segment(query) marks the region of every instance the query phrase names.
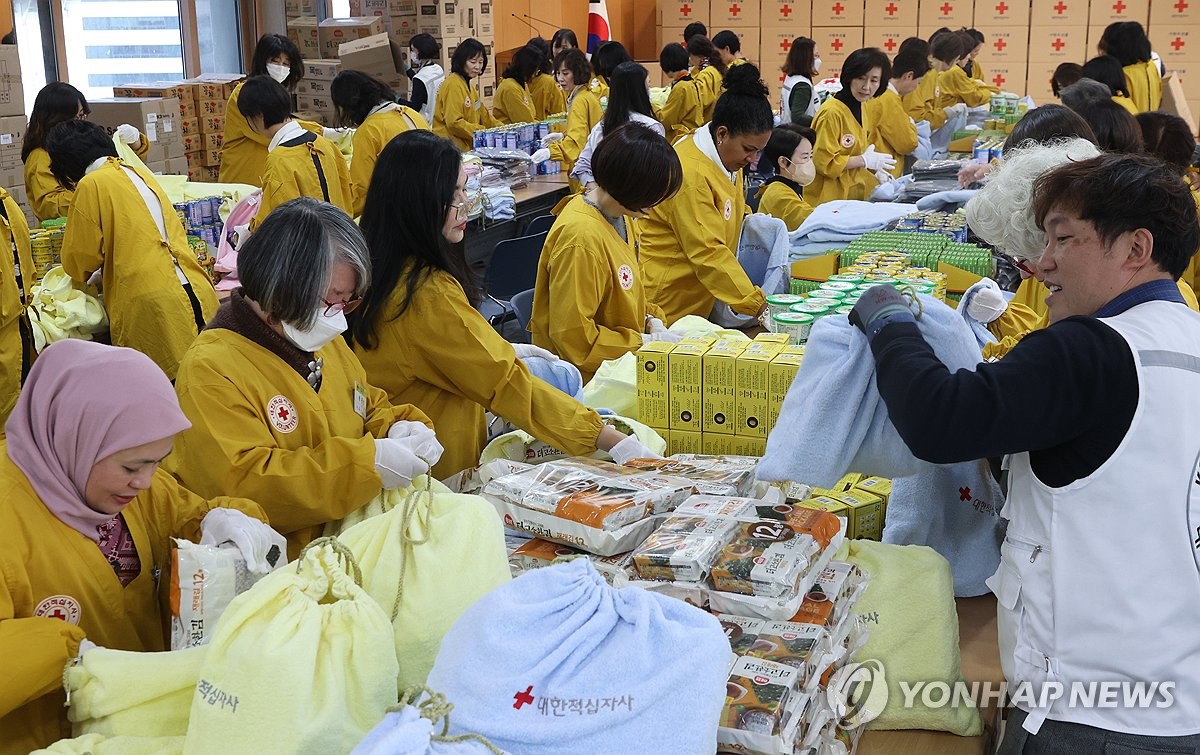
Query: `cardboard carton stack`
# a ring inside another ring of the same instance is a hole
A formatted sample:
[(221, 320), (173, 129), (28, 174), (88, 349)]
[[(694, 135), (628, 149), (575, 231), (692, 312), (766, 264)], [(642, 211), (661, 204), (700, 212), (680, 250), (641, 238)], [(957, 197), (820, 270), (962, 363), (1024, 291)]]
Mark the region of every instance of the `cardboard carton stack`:
[(0, 186), (7, 190), (19, 204), (30, 223), (35, 221), (29, 206), (24, 184), (23, 166), (21, 152), (27, 121), (24, 111), (24, 94), (20, 72), (18, 49), (15, 45), (2, 45), (0, 49)]
[(225, 127), (225, 113), (228, 101), (244, 76), (240, 74), (208, 74), (187, 81), (192, 85), (196, 104), (197, 122), (196, 138), (189, 142), (192, 150), (189, 161), (189, 177), (195, 181), (216, 182), (218, 178)]
[(298, 47), (303, 58), (311, 58), (320, 57), (320, 44), (316, 3), (317, 0), (285, 0), (286, 26), (287, 35)]
[[(1137, 0), (1133, 0), (1132, 8), (1141, 13), (1148, 14), (1148, 33), (1155, 49), (1159, 54), (1167, 73), (1177, 79), (1193, 116), (1200, 114), (1200, 2), (1196, 0), (1158, 0), (1147, 7), (1145, 3), (1138, 4)], [(1132, 20), (1146, 21), (1144, 16)]]
[(331, 127), (335, 125), (336, 116), (331, 96), (331, 87), (333, 79), (343, 70), (341, 60), (337, 58), (317, 58), (304, 60), (304, 76), (297, 86), (296, 93), (297, 110), (296, 115), (303, 119)]
[(89, 120), (105, 127), (111, 134), (120, 124), (130, 124), (138, 128), (150, 143), (149, 150), (141, 159), (152, 172), (159, 173), (187, 175), (184, 137), (180, 129), (182, 119), (179, 98), (173, 97), (119, 97), (89, 100), (92, 112)]

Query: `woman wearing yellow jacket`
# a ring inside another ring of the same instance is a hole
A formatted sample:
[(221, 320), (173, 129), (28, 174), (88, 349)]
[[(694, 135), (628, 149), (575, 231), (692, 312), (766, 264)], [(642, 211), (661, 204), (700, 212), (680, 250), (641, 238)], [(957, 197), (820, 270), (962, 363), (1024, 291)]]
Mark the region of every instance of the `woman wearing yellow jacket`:
[(717, 300), (724, 302), (739, 314), (758, 316), (766, 305), (764, 292), (751, 282), (735, 257), (746, 205), (742, 170), (752, 162), (771, 137), (774, 115), (766, 87), (761, 83), (759, 70), (752, 64), (743, 64), (731, 70), (725, 80), (725, 90), (716, 105), (712, 121), (673, 145), (683, 168), (684, 180), (680, 193), (651, 209), (642, 227), (642, 257), (646, 289), (650, 302), (662, 309), (668, 326), (687, 314), (708, 317)]
[[(284, 562), (283, 539), (262, 522), (265, 513), (253, 501), (231, 498), (204, 499), (190, 492), (157, 466), (171, 450), (174, 436), (189, 426), (167, 378), (147, 357), (135, 351), (70, 339), (50, 345), (39, 359), (6, 426), (7, 438), (0, 451), (0, 575), (0, 653), (5, 659), (5, 682), (0, 687), (0, 753), (27, 753), (72, 735), (62, 687), (64, 665), (93, 645), (124, 651), (165, 651), (165, 606), (160, 600), (160, 585), (170, 581), (172, 537), (218, 544), (233, 536), (250, 570), (261, 574)], [(264, 545), (251, 549), (249, 540), (260, 540)]]
[(538, 49), (527, 46), (517, 51), (496, 90), (492, 112), (495, 120), (502, 124), (530, 123), (536, 119), (536, 109), (528, 86), (536, 72), (541, 61), (541, 54)]
[(676, 43), (670, 43), (664, 47), (660, 54), (659, 62), (663, 73), (672, 79), (670, 91), (666, 101), (656, 114), (666, 130), (668, 140), (673, 143), (681, 137), (693, 132), (704, 123), (699, 87), (689, 72), (688, 54), (682, 46)]
[(784, 220), (789, 231), (796, 231), (814, 210), (803, 196), (803, 187), (810, 185), (816, 176), (813, 154), (816, 135), (813, 129), (789, 123), (775, 128), (760, 158), (760, 171), (763, 166), (773, 169), (776, 173), (759, 189), (759, 212)]
[(544, 38), (534, 37), (527, 44), (539, 51), (539, 66), (527, 85), (535, 107), (535, 120), (545, 120), (552, 116), (564, 113), (566, 109), (565, 94), (558, 84), (555, 76), (552, 57), (549, 43)]
[[(550, 350), (579, 368), (586, 383), (603, 362), (637, 350), (648, 340), (663, 340), (655, 334), (664, 330), (661, 310), (648, 302), (643, 283), (638, 220), (647, 210), (676, 194), (683, 182), (679, 158), (664, 137), (642, 124), (631, 122), (606, 132), (592, 156), (591, 168), (596, 188), (572, 199), (557, 219), (548, 236), (539, 262), (530, 325), (534, 344)], [(613, 85), (621, 80), (619, 71)]]
[(16, 201), (4, 189), (0, 187), (0, 422), (6, 419), (14, 406), (22, 383), (35, 356), (29, 322), (26, 312), (31, 288), (36, 282), (35, 268), (31, 256), (29, 230), (23, 213)]
[[(931, 46), (934, 60), (934, 66), (939, 72), (938, 84), (941, 98), (940, 104), (944, 108), (963, 103), (969, 108), (978, 107), (989, 103), (992, 94), (1000, 92), (998, 88), (968, 76), (962, 67), (975, 43), (974, 37), (964, 31), (950, 34), (944, 34), (936, 38)], [(956, 51), (953, 62), (948, 59)]]
[(935, 131), (943, 126), (948, 117), (947, 113), (940, 105), (940, 89), (938, 85), (939, 71), (930, 65), (931, 51), (928, 42), (917, 37), (911, 37), (903, 41), (897, 52), (897, 58), (925, 61), (926, 70), (915, 88), (907, 94), (901, 94), (901, 100), (908, 115), (916, 122), (927, 121), (931, 129)]
[(1160, 107), (1162, 96), (1162, 80), (1159, 65), (1153, 58), (1151, 44), (1141, 24), (1135, 21), (1111, 23), (1104, 30), (1097, 46), (1101, 55), (1110, 55), (1117, 59), (1122, 67), (1126, 82), (1124, 89), (1136, 108), (1136, 112), (1155, 111)]
[(439, 135), (452, 140), (462, 151), (472, 149), (474, 133), (478, 130), (498, 125), (488, 108), (482, 103), (475, 80), (480, 78), (486, 70), (488, 59), (484, 45), (474, 38), (468, 38), (460, 43), (452, 56), (451, 71), (439, 89), (435, 107), (433, 131)]
[[(886, 171), (892, 178), (899, 178), (903, 172), (903, 156), (911, 154), (918, 148), (917, 128), (913, 120), (904, 110), (899, 91), (893, 84), (896, 80), (892, 79), (886, 86), (882, 87), (878, 96), (867, 101), (863, 106), (863, 120), (868, 140), (876, 147), (876, 152), (893, 155), (896, 163), (891, 169)], [(910, 85), (915, 87), (919, 79), (908, 78), (903, 85)]]
[(382, 152), (377, 179), (372, 185), (361, 222), (368, 243), (375, 277), (360, 309), (352, 316), (351, 342), (371, 381), (385, 389), (393, 401), (412, 402), (439, 426), (453, 430), (442, 436), (448, 447), (432, 473), (440, 479), (477, 464), (486, 439), (485, 414), (488, 410), (571, 455), (585, 455), (597, 449), (608, 450), (620, 461), (647, 454), (644, 447), (604, 424), (599, 415), (529, 372), (519, 356), (556, 357), (534, 346), (508, 344), (471, 304), (477, 294), (457, 245), (463, 240), (470, 202), (465, 194), (466, 178), (459, 155), (448, 141), (420, 131), (399, 136)]
[(239, 101), (241, 110), (254, 131), (270, 139), (267, 161), (262, 181), (262, 198), (250, 228), (255, 229), (275, 207), (301, 196), (307, 196), (331, 203), (347, 212), (351, 211), (351, 192), (346, 162), (337, 146), (322, 136), (309, 132), (291, 118), (291, 97), (282, 86), (268, 76), (255, 76), (244, 82)]
[(611, 79), (616, 67), (623, 63), (634, 60), (622, 43), (611, 40), (600, 44), (591, 56), (591, 64), (594, 74), (588, 84), (588, 89), (597, 99), (603, 108), (607, 108)]
[(721, 94), (723, 79), (727, 72), (727, 68), (720, 55), (706, 35), (697, 34), (688, 39), (686, 47), (692, 67), (692, 76), (696, 80), (700, 93), (704, 122), (711, 121), (716, 101)]
[[(552, 132), (546, 139), (551, 159), (562, 163), (562, 172), (569, 174), (580, 154), (586, 145), (593, 128), (601, 121), (604, 112), (598, 99), (587, 87), (587, 79), (591, 69), (583, 53), (574, 47), (561, 52), (555, 62), (558, 82), (567, 96), (568, 113), (565, 133)], [(571, 185), (573, 193), (578, 193), (582, 187), (572, 178)]]
[[(51, 170), (50, 157), (45, 148), (46, 137), (54, 126), (64, 121), (87, 117), (91, 111), (83, 95), (71, 85), (61, 82), (54, 82), (45, 86), (37, 95), (22, 146), (25, 185), (30, 208), (39, 220), (66, 217), (74, 192), (60, 183)], [(149, 150), (150, 143), (133, 125), (123, 124), (116, 129), (123, 141), (130, 145), (138, 156), (144, 157)]]
[(841, 68), (842, 89), (823, 103), (812, 123), (817, 136), (813, 157), (817, 175), (807, 194), (813, 207), (832, 200), (866, 200), (876, 185), (887, 177), (898, 161), (889, 153), (877, 152), (864, 127), (864, 112), (869, 101), (886, 90), (891, 68), (886, 55), (876, 48), (864, 48), (851, 53)]
[(410, 405), (391, 405), (383, 391), (369, 383), (363, 367), (340, 336), (346, 327), (345, 310), (356, 307), (370, 282), (370, 260), (360, 231), (342, 210), (309, 198), (298, 198), (274, 210), (239, 251), (238, 268), (242, 286), (221, 309), (184, 358), (176, 384), (182, 407), (195, 424), (180, 436), (170, 463), (172, 473), (200, 495), (242, 495), (260, 501), (278, 530), (286, 535), (291, 559), (329, 523), (343, 518), (388, 489), (406, 487), (442, 454), (427, 416)]
[(351, 200), (347, 212), (354, 218), (361, 214), (378, 155), (395, 136), (413, 129), (429, 130), (430, 126), (418, 112), (408, 107), (397, 104), (395, 93), (383, 82), (359, 71), (345, 71), (336, 76), (331, 86), (331, 98), (337, 110), (340, 124), (356, 128), (352, 141), (352, 154), (349, 175)]
[[(251, 129), (238, 104), (243, 84), (237, 84), (228, 101), (225, 112), (224, 137), (221, 150), (220, 181), (224, 183), (240, 183), (259, 186), (265, 165), (269, 140)], [(285, 35), (265, 34), (258, 40), (247, 76), (267, 75), (284, 86), (291, 93), (302, 78), (304, 70), (300, 51)], [(322, 135), (323, 129), (320, 125), (305, 121), (297, 121), (306, 129)]]
[(172, 380), (184, 353), (217, 308), (217, 296), (210, 279), (198, 263), (169, 199), (151, 173), (125, 165), (116, 155), (114, 145), (102, 127), (78, 119), (56, 125), (46, 140), (53, 170), (64, 184), (76, 187), (61, 250), (62, 268), (82, 287), (97, 270), (101, 270), (102, 289), (113, 345), (132, 347), (149, 355)]

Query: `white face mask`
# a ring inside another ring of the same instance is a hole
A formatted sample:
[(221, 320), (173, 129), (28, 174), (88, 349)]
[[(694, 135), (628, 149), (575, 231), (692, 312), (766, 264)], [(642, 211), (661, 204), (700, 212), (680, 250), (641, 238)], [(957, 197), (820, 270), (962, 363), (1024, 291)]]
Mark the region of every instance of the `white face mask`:
[(814, 59), (813, 63), (813, 67), (814, 73), (820, 72), (822, 64), (822, 60), (819, 57)]
[(277, 82), (282, 84), (288, 77), (291, 73), (290, 67), (271, 63), (266, 65), (268, 75)]
[(282, 323), (285, 336), (300, 349), (307, 352), (314, 352), (318, 351), (344, 332), (348, 326), (344, 313), (339, 311), (329, 316), (324, 315), (325, 305), (321, 304), (318, 309), (316, 321), (309, 330), (302, 330), (288, 323)]
[(409, 57), (410, 65), (415, 67), (420, 61), (418, 54), (415, 50), (410, 49), (409, 53)]

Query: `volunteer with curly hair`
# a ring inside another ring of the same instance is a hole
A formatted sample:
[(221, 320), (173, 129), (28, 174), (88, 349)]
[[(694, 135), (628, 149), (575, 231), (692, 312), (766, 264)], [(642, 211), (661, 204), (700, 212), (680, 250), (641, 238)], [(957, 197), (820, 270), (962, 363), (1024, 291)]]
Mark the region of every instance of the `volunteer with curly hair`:
[(683, 177), (679, 158), (663, 136), (642, 123), (629, 122), (606, 133), (592, 154), (591, 169), (596, 187), (570, 201), (550, 230), (538, 267), (530, 329), (535, 344), (551, 351), (575, 365), (587, 382), (603, 362), (639, 349), (646, 341), (671, 339), (675, 334), (663, 334), (662, 311), (648, 302), (643, 283), (639, 221), (649, 209), (672, 197), (681, 188)]
[(397, 104), (395, 93), (383, 82), (359, 71), (344, 71), (336, 76), (331, 86), (331, 98), (337, 110), (340, 124), (356, 128), (352, 141), (352, 153), (349, 175), (351, 202), (347, 212), (353, 217), (360, 215), (376, 160), (383, 148), (397, 135), (415, 129), (429, 130), (430, 126), (420, 113), (409, 107)]
[(25, 754), (72, 735), (63, 693), (63, 667), (92, 645), (121, 650), (150, 652), (166, 650), (159, 582), (170, 578), (171, 537), (216, 544), (233, 540), (252, 571), (261, 573), (285, 562), (284, 539), (266, 525), (264, 512), (254, 501), (238, 498), (203, 498), (189, 491), (158, 466), (171, 451), (176, 434), (190, 427), (168, 379), (148, 357), (134, 350), (69, 339), (47, 346), (32, 369), (27, 384), (5, 426), (7, 437), (0, 453), (0, 575), (0, 653), (5, 659), (5, 682), (0, 688), (0, 752)]
[(605, 425), (599, 415), (531, 373), (519, 356), (556, 357), (536, 346), (509, 344), (475, 309), (479, 294), (461, 252), (470, 202), (461, 157), (449, 141), (418, 130), (398, 136), (382, 151), (360, 223), (370, 249), (373, 279), (360, 307), (351, 315), (351, 342), (371, 382), (383, 388), (394, 402), (412, 403), (444, 428), (445, 452), (432, 471), (440, 479), (478, 464), (486, 439), (485, 411), (491, 411), (538, 438), (572, 455), (585, 455), (602, 448), (619, 461), (652, 454), (635, 439)]
[(841, 90), (823, 102), (812, 124), (817, 136), (813, 158), (817, 174), (808, 191), (809, 202), (815, 207), (829, 201), (845, 199), (866, 200), (879, 182), (888, 178), (897, 161), (891, 154), (878, 152), (869, 139), (864, 123), (864, 110), (868, 102), (886, 90), (891, 68), (886, 55), (876, 48), (864, 48), (851, 53), (841, 68)]
[(496, 126), (497, 122), (481, 99), (476, 81), (481, 78), (488, 66), (488, 57), (485, 46), (473, 37), (459, 43), (451, 59), (451, 71), (439, 89), (434, 111), (433, 131), (439, 135), (451, 139), (462, 151), (471, 150), (475, 131)]
[(742, 170), (754, 161), (771, 136), (774, 114), (758, 68), (750, 63), (734, 67), (725, 78), (725, 91), (717, 101), (712, 121), (673, 145), (683, 168), (683, 186), (678, 193), (650, 210), (642, 229), (642, 255), (646, 289), (650, 302), (662, 308), (668, 326), (687, 314), (708, 317), (718, 299), (740, 314), (758, 316), (765, 307), (765, 294), (751, 282), (735, 256), (746, 206)]

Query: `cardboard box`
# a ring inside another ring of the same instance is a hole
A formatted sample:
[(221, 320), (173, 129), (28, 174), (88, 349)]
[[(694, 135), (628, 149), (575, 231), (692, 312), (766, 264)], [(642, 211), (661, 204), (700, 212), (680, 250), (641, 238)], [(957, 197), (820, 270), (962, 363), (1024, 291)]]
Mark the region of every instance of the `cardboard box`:
[(178, 99), (181, 103), (185, 101), (194, 100), (194, 94), (195, 86), (189, 83), (180, 82), (176, 83), (167, 83), (151, 82), (142, 84), (129, 84), (112, 88), (114, 97), (127, 98), (163, 98), (172, 97)]
[[(1088, 21), (1089, 26), (1105, 26), (1111, 23), (1126, 21), (1137, 21), (1145, 27), (1149, 20), (1150, 0), (1092, 0), (1089, 10)], [(1165, 2), (1169, 4), (1176, 0), (1159, 0), (1159, 4)]]
[(165, 168), (163, 173), (167, 175), (181, 175), (185, 176), (188, 174), (189, 166), (187, 159), (183, 157), (175, 157), (166, 161)]
[[(797, 505), (806, 508), (823, 511), (849, 520), (850, 513), (848, 503), (828, 496), (818, 495), (799, 501)], [(846, 536), (850, 537), (849, 521)]]
[(894, 57), (904, 39), (918, 35), (915, 24), (911, 26), (864, 27), (864, 46), (871, 46), (878, 47), (890, 57)]
[[(19, 164), (13, 167), (0, 169), (0, 187), (7, 189), (12, 196), (16, 198), (19, 204), (28, 204), (27, 198), (24, 194), (24, 179), (22, 166)], [(17, 198), (17, 191), (20, 190), (22, 198)]]
[(329, 115), (337, 111), (330, 97), (317, 97), (306, 95), (297, 95), (297, 109), (303, 111), (311, 111)]
[(399, 16), (391, 16), (388, 20), (388, 35), (403, 50), (407, 50), (411, 40), (418, 32), (416, 13)]
[(388, 0), (388, 15), (392, 16), (410, 14), (416, 15), (417, 10), (418, 0)]
[(734, 436), (732, 455), (760, 457), (765, 454), (767, 438), (763, 437)]
[(979, 30), (986, 36), (984, 47), (979, 56), (979, 60), (987, 72), (995, 65), (1012, 61), (1019, 61), (1023, 62), (1027, 60), (1029, 40), (1029, 31), (1027, 27), (1003, 27), (997, 26)]
[[(1032, 61), (1027, 64), (1026, 83), (1025, 93), (1032, 98), (1038, 104), (1058, 104), (1058, 100), (1053, 95), (1050, 82), (1058, 62), (1042, 62)], [(989, 72), (989, 78), (993, 75)]]
[[(339, 58), (338, 48), (344, 43), (363, 38), (385, 33), (383, 20), (378, 17), (358, 17), (356, 18), (332, 18), (321, 21), (318, 28), (320, 44), (320, 57), (327, 58)], [(348, 67), (343, 60), (343, 67)], [(303, 56), (306, 51), (301, 50)]]
[(317, 0), (284, 0), (285, 14), (289, 17), (311, 16), (315, 18), (317, 11)]
[(668, 44), (675, 43), (682, 44), (682, 35), (685, 27), (665, 26), (656, 26), (656, 47), (659, 52)]
[(1030, 19), (1030, 26), (1044, 26), (1048, 25), (1074, 27), (1087, 27), (1089, 8), (1087, 0), (1032, 0)]
[(797, 346), (787, 346), (770, 363), (768, 379), (768, 409), (767, 420), (768, 434), (773, 430), (776, 424), (783, 401), (803, 360), (804, 348)]
[(833, 27), (831, 28), (813, 28), (812, 37), (816, 43), (817, 49), (821, 54), (822, 62), (821, 78), (839, 77), (841, 65), (852, 52), (863, 47), (863, 28)]
[(989, 28), (995, 26), (1009, 27), (1016, 26), (1027, 26), (1030, 18), (1030, 0), (977, 0), (974, 10), (974, 26), (988, 36)]
[(297, 84), (295, 92), (298, 95), (304, 95), (330, 97), (332, 81), (302, 79)]
[(708, 24), (712, 9), (710, 0), (658, 0), (657, 7), (657, 25), (670, 27), (677, 26), (682, 28), (693, 22), (698, 21)]
[(670, 411), (669, 406), (669, 367), (668, 356), (675, 344), (663, 342), (649, 342), (636, 352), (637, 368), (637, 392), (639, 421), (654, 428), (669, 428)]
[(670, 413), (669, 426), (671, 430), (680, 430), (703, 431), (703, 357), (710, 347), (706, 344), (698, 343), (679, 343), (671, 352), (668, 358), (670, 381), (669, 401)]
[[(793, 29), (783, 30), (768, 30), (764, 28), (761, 33), (759, 58), (764, 75), (764, 79), (770, 83), (774, 78), (774, 74), (780, 73), (779, 69), (785, 62), (794, 41), (798, 36), (811, 36), (812, 29), (806, 29), (799, 34), (793, 33)], [(766, 75), (770, 72), (771, 76)]]
[(396, 74), (404, 70), (404, 58), (397, 43), (392, 41), (385, 32), (375, 35), (347, 42), (339, 46), (339, 56), (344, 70), (357, 70), (386, 80), (395, 78)]
[(332, 81), (342, 70), (341, 60), (337, 58), (311, 58), (303, 60), (304, 74), (302, 81)]
[(677, 431), (667, 431), (667, 454), (703, 454), (703, 434), (699, 432)]
[(227, 100), (215, 99), (202, 99), (195, 102), (195, 116), (201, 118), (213, 116), (224, 115), (227, 104)]
[(737, 400), (735, 434), (740, 435), (765, 438), (768, 432), (767, 421), (769, 414), (769, 378), (771, 361), (781, 353), (784, 347), (779, 344), (756, 344), (754, 348), (748, 348), (738, 357), (736, 367), (736, 392)]
[(388, 0), (350, 0), (350, 15), (354, 17), (370, 17), (377, 16), (381, 17), (389, 15), (389, 4)]
[(737, 442), (737, 438), (732, 435), (717, 433), (704, 433), (702, 439), (702, 453), (710, 455), (734, 455)]
[(185, 154), (195, 154), (201, 152), (205, 149), (204, 134), (193, 134), (183, 136), (183, 146)]
[(203, 148), (207, 150), (217, 149), (218, 150), (223, 146), (224, 134), (222, 133), (212, 133), (208, 134), (204, 134), (202, 140)]
[(417, 6), (417, 29), (419, 33), (428, 33), (436, 37), (458, 37), (465, 36), (460, 11), (460, 3), (449, 0), (441, 0), (441, 2), (419, 2)]
[(806, 30), (812, 26), (812, 5), (811, 0), (761, 0), (760, 10), (761, 22), (761, 27), (765, 33), (781, 30), (790, 33), (794, 32), (793, 36), (807, 36)]
[(1036, 26), (1030, 28), (1030, 34), (1028, 62), (1051, 62), (1058, 63), (1083, 60), (1087, 54), (1087, 47), (1086, 43), (1087, 27), (1062, 27)]
[[(177, 127), (181, 119), (178, 99), (170, 98), (108, 98), (89, 100), (92, 111), (89, 120), (107, 128), (111, 132), (124, 123), (132, 124), (140, 130), (151, 144), (152, 151), (157, 143), (177, 143), (182, 147), (182, 135)], [(150, 156), (150, 160), (161, 160), (174, 155), (160, 157)]]
[(232, 95), (238, 84), (246, 78), (245, 74), (239, 73), (213, 73), (196, 77), (185, 82), (194, 85), (194, 98), (198, 101), (204, 99), (212, 99), (227, 101)]
[(857, 488), (839, 494), (835, 497), (846, 504), (849, 510), (849, 521), (846, 536), (853, 539), (881, 540), (884, 521), (882, 500), (877, 496), (869, 492)]
[[(812, 22), (814, 27), (859, 27), (863, 26), (865, 15), (864, 0), (813, 0), (812, 7)], [(912, 0), (904, 0), (911, 3)]]
[(187, 174), (190, 181), (197, 182), (212, 182), (214, 183), (219, 181), (219, 166), (214, 166), (210, 167), (204, 166), (190, 166)]
[[(1004, 91), (1020, 93), (1021, 89), (1025, 86), (1027, 79), (1027, 61), (1023, 60), (999, 61), (986, 61), (985, 66), (986, 82)], [(1035, 102), (1043, 103), (1035, 99)]]
[(1158, 26), (1153, 30), (1155, 46), (1167, 71), (1175, 70), (1176, 64), (1185, 65), (1191, 63), (1200, 63), (1200, 25), (1194, 26), (1171, 24)]
[[(1151, 4), (1149, 11), (1149, 26), (1152, 34), (1157, 27), (1163, 25), (1200, 25), (1200, 3), (1195, 0), (1160, 0)], [(1162, 44), (1155, 40), (1155, 47)]]
[(191, 117), (181, 117), (179, 124), (179, 131), (181, 135), (186, 136), (200, 133), (200, 122), (198, 117), (193, 116)]
[(719, 31), (726, 28), (759, 28), (761, 21), (761, 0), (711, 0), (709, 20), (708, 24), (710, 39)]
[(22, 115), (0, 117), (0, 162), (7, 160), (12, 155), (17, 163), (21, 162), (20, 155), (27, 126), (27, 119)]
[(321, 57), (321, 49), (319, 29), (319, 21), (314, 17), (289, 18), (286, 25), (287, 36), (296, 45), (304, 59)]
[(723, 341), (710, 348), (703, 358), (702, 432), (733, 434), (736, 412), (736, 360), (746, 347), (745, 342)]
[(892, 480), (880, 477), (868, 477), (858, 482), (853, 486), (857, 489), (865, 490), (881, 499), (885, 520), (888, 502), (892, 491)]
[(24, 94), (17, 45), (0, 45), (0, 117), (20, 115), (24, 114)]
[(224, 114), (217, 116), (207, 116), (198, 118), (201, 133), (224, 133)]
[(741, 46), (740, 50), (742, 55), (757, 65), (759, 61), (758, 55), (761, 47), (761, 30), (756, 27), (754, 28), (732, 28), (728, 30), (734, 32), (739, 39)]
[(866, 0), (865, 15), (865, 21), (873, 26), (895, 26), (912, 27), (914, 31), (918, 22), (918, 0)]
[(918, 14), (918, 26), (923, 30), (921, 36), (927, 40), (929, 33), (941, 27), (948, 27), (952, 29), (971, 26), (974, 16), (974, 0), (920, 0)]
[(343, 125), (336, 122), (336, 113), (330, 113), (311, 111), (303, 111), (299, 110), (293, 115), (299, 120), (303, 120), (323, 126), (331, 127)]
[(495, 7), (492, 0), (474, 0), (467, 7), (467, 16), (464, 23), (469, 29), (469, 33), (482, 40), (494, 38), (495, 32)]

